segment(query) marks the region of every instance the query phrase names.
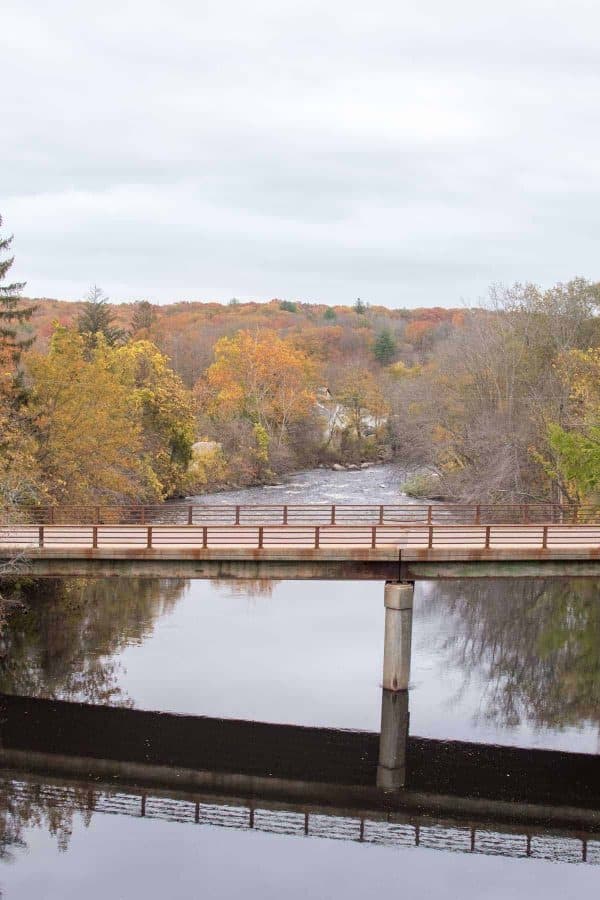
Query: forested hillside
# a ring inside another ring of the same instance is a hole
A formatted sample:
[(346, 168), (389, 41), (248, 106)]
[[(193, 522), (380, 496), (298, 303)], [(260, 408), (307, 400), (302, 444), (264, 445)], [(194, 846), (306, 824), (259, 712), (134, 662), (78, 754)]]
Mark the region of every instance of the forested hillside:
[[(409, 365), (423, 361), (438, 343), (464, 322), (464, 311), (440, 308), (394, 310), (368, 305), (359, 299), (351, 306), (330, 306), (275, 300), (264, 303), (243, 303), (233, 300), (225, 305), (212, 302), (182, 302), (159, 306), (145, 301), (128, 304), (111, 304), (114, 326), (129, 334), (151, 340), (168, 356), (187, 387), (192, 388), (214, 358), (214, 347), (219, 338), (231, 336), (240, 330), (254, 331), (266, 329), (274, 331), (281, 337), (290, 339), (313, 358), (325, 364), (325, 382), (336, 376), (340, 364), (357, 363), (377, 371), (377, 363), (388, 363), (400, 358)], [(73, 302), (38, 298), (25, 301), (36, 306), (30, 325), (38, 348), (43, 351), (47, 348), (56, 323), (67, 327), (75, 326), (85, 306), (85, 301)]]
[[(146, 301), (114, 306), (97, 286), (79, 303), (25, 297), (19, 283), (0, 286), (0, 425), (0, 489), (3, 502), (69, 503), (151, 501), (233, 485), (267, 482), (299, 467), (398, 459), (416, 472), (404, 488), (415, 495), (467, 500), (584, 502), (595, 499), (600, 479), (600, 285), (579, 279), (545, 290), (529, 284), (491, 290), (487, 301), (473, 310), (432, 309), (391, 310), (357, 301), (351, 306), (337, 307), (275, 300), (265, 303), (177, 303), (158, 307)], [(0, 243), (0, 280), (11, 269), (9, 238)]]

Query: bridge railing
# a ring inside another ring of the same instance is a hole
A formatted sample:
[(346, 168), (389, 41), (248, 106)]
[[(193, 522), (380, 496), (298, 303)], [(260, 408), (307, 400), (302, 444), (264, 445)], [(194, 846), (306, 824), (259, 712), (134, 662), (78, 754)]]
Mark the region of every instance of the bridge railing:
[(91, 549), (108, 548), (152, 549), (157, 548), (205, 549), (232, 548), (265, 550), (285, 547), (298, 549), (355, 548), (460, 549), (487, 550), (507, 548), (543, 551), (557, 548), (586, 549), (600, 548), (600, 524), (483, 525), (235, 525), (37, 525), (22, 523), (0, 526), (0, 545), (47, 548), (72, 547)]
[(206, 796), (177, 798), (142, 790), (133, 793), (127, 786), (114, 789), (83, 788), (75, 785), (41, 784), (12, 779), (7, 781), (10, 794), (35, 809), (65, 809), (71, 812), (76, 809), (89, 814), (108, 814), (160, 820), (198, 826), (228, 827), (240, 830), (254, 830), (293, 836), (309, 836), (396, 847), (421, 847), (446, 851), (523, 858), (549, 859), (556, 862), (600, 864), (600, 840), (597, 832), (573, 831), (532, 826), (526, 828), (499, 823), (485, 823), (415, 814), (390, 812), (378, 815), (370, 812), (315, 811), (305, 804), (272, 806), (256, 801), (227, 798), (227, 802)]
[(545, 503), (503, 504), (264, 504), (182, 504), (169, 503), (153, 505), (35, 506), (23, 506), (11, 511), (11, 517), (22, 523), (79, 525), (143, 525), (156, 524), (191, 525), (395, 525), (448, 525), (600, 523), (600, 505), (586, 505), (574, 506)]

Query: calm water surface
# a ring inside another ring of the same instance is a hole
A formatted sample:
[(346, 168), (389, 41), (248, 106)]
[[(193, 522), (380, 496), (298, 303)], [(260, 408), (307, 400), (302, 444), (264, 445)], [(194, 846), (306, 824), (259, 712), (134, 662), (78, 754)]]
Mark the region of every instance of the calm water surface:
[[(378, 732), (380, 724), (384, 586), (378, 583), (157, 581), (121, 579), (46, 583), (29, 608), (12, 613), (4, 636), (0, 688), (4, 693), (196, 715)], [(340, 841), (94, 812), (48, 798), (43, 785), (25, 797), (8, 778), (3, 788), (0, 879), (4, 897), (34, 898), (233, 897), (363, 898), (382, 891), (414, 897), (555, 898), (588, 895), (599, 883), (600, 869), (590, 863), (575, 865), (545, 859), (524, 859), (450, 852), (445, 850)], [(410, 706), (410, 735), (595, 754), (599, 748), (600, 607), (597, 582), (538, 581), (419, 584), (416, 591)], [(359, 473), (306, 472), (285, 486), (265, 491), (276, 502), (400, 501), (398, 471), (386, 466)], [(257, 490), (218, 496), (217, 502), (258, 502)]]

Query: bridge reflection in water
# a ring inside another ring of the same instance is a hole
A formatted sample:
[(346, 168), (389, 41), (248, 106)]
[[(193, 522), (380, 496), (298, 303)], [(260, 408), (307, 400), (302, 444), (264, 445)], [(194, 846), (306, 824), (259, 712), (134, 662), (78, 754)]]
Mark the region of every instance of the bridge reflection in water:
[(206, 824), (374, 843), (600, 864), (600, 758), (591, 755), (441, 741), (408, 736), (408, 692), (383, 693), (381, 734), (274, 724), (196, 717), (1, 695), (0, 758), (3, 791), (16, 801), (41, 809), (80, 811), (89, 816), (100, 812), (194, 824)]

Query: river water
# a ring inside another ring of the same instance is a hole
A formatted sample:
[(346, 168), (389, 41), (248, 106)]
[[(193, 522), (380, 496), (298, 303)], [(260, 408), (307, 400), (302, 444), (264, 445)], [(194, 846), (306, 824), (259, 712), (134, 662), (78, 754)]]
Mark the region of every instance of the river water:
[[(215, 582), (175, 580), (109, 579), (43, 583), (28, 606), (10, 613), (1, 647), (0, 690), (6, 694), (226, 719), (372, 732), (380, 731), (384, 611), (382, 584), (347, 582)], [(3, 772), (0, 884), (5, 897), (44, 898), (278, 897), (361, 898), (381, 892), (417, 897), (560, 898), (590, 893), (599, 881), (600, 844), (590, 847), (587, 862), (573, 865), (552, 849), (530, 854), (497, 850), (455, 853), (449, 845), (403, 846), (401, 841), (335, 840), (242, 827), (222, 827), (223, 821), (181, 822), (176, 815), (109, 815), (78, 806), (68, 785), (37, 774), (34, 788), (27, 773)], [(483, 581), (417, 584), (409, 708), (411, 737), (593, 755), (599, 750), (600, 648), (600, 606), (596, 581)], [(357, 472), (319, 470), (294, 476), (283, 485), (198, 498), (198, 502), (238, 503), (349, 502), (409, 502), (400, 493), (403, 471), (388, 465)], [(278, 745), (268, 751), (277, 765)], [(43, 739), (52, 748), (51, 730)]]

